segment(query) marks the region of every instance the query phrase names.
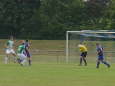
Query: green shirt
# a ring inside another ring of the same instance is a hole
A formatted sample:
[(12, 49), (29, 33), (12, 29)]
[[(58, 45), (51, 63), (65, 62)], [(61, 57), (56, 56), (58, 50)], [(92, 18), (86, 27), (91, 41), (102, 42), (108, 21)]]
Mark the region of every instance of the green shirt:
[(25, 50), (25, 46), (24, 45), (20, 45), (18, 48), (18, 54), (20, 54), (24, 52)]
[(10, 40), (8, 40), (7, 45), (8, 48), (11, 49), (12, 49), (14, 45), (14, 41)]

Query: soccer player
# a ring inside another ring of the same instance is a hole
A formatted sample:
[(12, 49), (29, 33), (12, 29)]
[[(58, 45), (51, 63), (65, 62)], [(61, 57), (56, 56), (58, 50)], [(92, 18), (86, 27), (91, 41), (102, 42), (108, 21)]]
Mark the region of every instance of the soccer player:
[(18, 53), (17, 51), (18, 59), (18, 63), (20, 63), (23, 67), (27, 61), (27, 57), (25, 53), (25, 48), (24, 41), (21, 41), (21, 43), (18, 47)]
[(16, 54), (14, 50), (14, 41), (13, 36), (10, 36), (10, 38), (5, 45), (6, 52), (5, 50), (6, 54), (5, 61), (5, 64), (7, 64), (9, 59), (9, 55), (12, 54), (14, 58), (14, 62), (16, 62)]
[(27, 40), (26, 39), (24, 44), (25, 46), (25, 53), (28, 59), (29, 66), (31, 66), (31, 56), (29, 51), (30, 45), (29, 41)]
[(80, 58), (80, 64), (79, 64), (81, 67), (83, 60), (85, 64), (86, 67), (87, 65), (86, 57), (87, 55), (87, 47), (85, 45), (81, 44), (78, 45), (78, 46), (80, 50), (81, 53)]
[(97, 64), (96, 68), (99, 68), (100, 62), (102, 62), (104, 64), (109, 68), (110, 66), (110, 64), (105, 61), (104, 61), (103, 48), (101, 45), (102, 44), (96, 43), (97, 54), (98, 54)]

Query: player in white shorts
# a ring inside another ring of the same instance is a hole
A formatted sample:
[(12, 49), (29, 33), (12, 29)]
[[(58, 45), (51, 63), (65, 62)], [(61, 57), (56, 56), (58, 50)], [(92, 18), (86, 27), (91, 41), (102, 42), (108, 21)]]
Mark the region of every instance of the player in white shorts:
[(7, 64), (9, 59), (9, 55), (12, 54), (13, 56), (14, 62), (16, 62), (16, 54), (14, 50), (14, 40), (12, 35), (9, 40), (7, 42), (5, 46), (6, 48), (4, 49), (6, 49), (5, 53), (6, 51), (5, 64)]
[(18, 53), (17, 51), (18, 59), (18, 64), (19, 62), (22, 66), (25, 65), (26, 61), (27, 63), (27, 57), (25, 53), (25, 46), (23, 41), (22, 44), (18, 46)]

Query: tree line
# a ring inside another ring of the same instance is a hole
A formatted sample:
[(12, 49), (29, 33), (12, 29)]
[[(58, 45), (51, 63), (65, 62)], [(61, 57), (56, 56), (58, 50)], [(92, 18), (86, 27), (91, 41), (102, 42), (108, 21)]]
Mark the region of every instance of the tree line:
[(68, 30), (88, 30), (86, 29), (95, 30), (101, 29), (110, 30), (114, 30), (115, 26), (115, 1), (113, 0), (90, 0), (86, 1), (80, 0), (0, 0), (0, 38), (8, 38), (8, 36), (12, 35), (16, 37), (17, 38), (36, 39), (65, 39), (65, 32)]

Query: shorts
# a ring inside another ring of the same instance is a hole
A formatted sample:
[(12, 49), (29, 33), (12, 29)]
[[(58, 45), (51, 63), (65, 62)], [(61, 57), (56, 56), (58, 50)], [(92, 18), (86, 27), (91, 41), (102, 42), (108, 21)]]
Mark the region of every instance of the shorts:
[(24, 54), (16, 54), (18, 55), (20, 60), (23, 60), (27, 58), (28, 57)]
[(99, 55), (98, 58), (98, 60), (103, 60), (103, 58), (104, 60), (103, 55)]
[(87, 52), (82, 52), (80, 56), (85, 57), (87, 56)]
[(6, 49), (6, 54), (15, 54), (15, 51), (12, 49)]

